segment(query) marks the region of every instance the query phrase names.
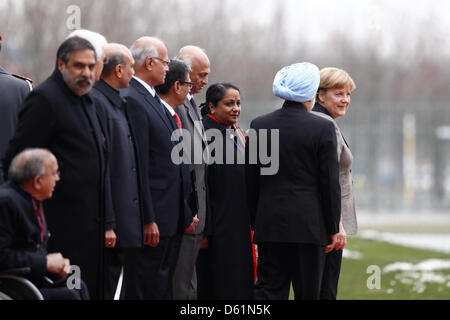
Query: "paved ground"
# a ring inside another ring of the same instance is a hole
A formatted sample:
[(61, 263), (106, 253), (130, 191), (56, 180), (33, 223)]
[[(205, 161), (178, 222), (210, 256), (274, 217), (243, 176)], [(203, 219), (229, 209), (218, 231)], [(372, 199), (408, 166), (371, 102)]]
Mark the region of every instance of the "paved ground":
[(448, 213), (422, 212), (413, 213), (405, 212), (372, 212), (361, 210), (357, 212), (359, 228), (361, 230), (367, 230), (367, 229), (387, 232), (400, 233), (419, 233), (450, 234), (450, 209)]

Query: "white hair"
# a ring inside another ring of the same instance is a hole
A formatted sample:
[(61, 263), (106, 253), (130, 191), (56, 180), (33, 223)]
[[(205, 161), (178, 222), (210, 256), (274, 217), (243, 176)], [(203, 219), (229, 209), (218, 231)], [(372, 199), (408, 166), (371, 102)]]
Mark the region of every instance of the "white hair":
[(144, 62), (147, 57), (157, 57), (158, 53), (156, 47), (153, 45), (139, 46), (135, 46), (133, 45), (130, 49), (130, 50), (135, 61), (135, 65), (136, 67), (140, 67)]
[(175, 59), (182, 61), (187, 64), (189, 68), (192, 68), (192, 61), (196, 54), (188, 51), (187, 53), (186, 50), (187, 49), (195, 49), (205, 54), (206, 56), (206, 50), (200, 47), (192, 45), (188, 45), (186, 46), (181, 48), (178, 53)]
[(98, 61), (101, 57), (104, 51), (104, 47), (107, 43), (107, 42), (106, 38), (102, 35), (96, 32), (91, 31), (86, 29), (77, 29), (79, 30), (75, 30), (69, 34), (66, 38), (66, 39), (77, 36), (84, 39), (88, 40), (93, 46), (96, 52), (97, 59)]

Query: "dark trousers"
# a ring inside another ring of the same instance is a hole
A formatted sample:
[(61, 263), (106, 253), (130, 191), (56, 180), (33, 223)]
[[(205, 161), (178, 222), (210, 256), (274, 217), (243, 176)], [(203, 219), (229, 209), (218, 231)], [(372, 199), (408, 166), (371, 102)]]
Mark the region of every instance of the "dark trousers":
[(61, 282), (49, 286), (45, 288), (38, 288), (45, 300), (88, 300), (90, 299), (87, 287), (84, 281), (80, 281), (80, 289), (68, 289), (64, 281), (59, 281)]
[(320, 296), (321, 280), (325, 263), (325, 247), (320, 245), (288, 243), (260, 243), (258, 246), (258, 261), (257, 274), (258, 278), (255, 291), (255, 295), (256, 299), (265, 300), (287, 300), (289, 297), (290, 285), (292, 283), (296, 300), (318, 300)]
[(326, 257), (325, 266), (322, 280), (322, 284), (320, 294), (320, 300), (336, 300), (338, 286), (338, 282), (340, 273), (342, 258), (343, 250), (334, 250), (327, 254)]
[(121, 271), (123, 265), (124, 255), (122, 248), (105, 248), (104, 251), (104, 300), (113, 300), (115, 295)]
[(172, 290), (172, 281), (174, 272), (178, 257), (181, 235), (177, 235), (172, 237), (160, 237), (159, 243), (155, 248), (148, 246), (141, 248), (131, 248), (125, 250), (123, 287), (122, 288), (121, 299), (132, 300), (173, 300)]

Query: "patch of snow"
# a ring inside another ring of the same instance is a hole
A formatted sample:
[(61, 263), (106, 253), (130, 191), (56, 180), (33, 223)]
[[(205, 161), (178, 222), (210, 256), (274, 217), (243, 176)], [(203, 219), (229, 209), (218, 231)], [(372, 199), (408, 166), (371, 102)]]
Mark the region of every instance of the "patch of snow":
[(415, 264), (404, 262), (398, 262), (385, 266), (383, 269), (384, 272), (403, 271), (433, 271), (437, 270), (450, 269), (450, 260), (436, 259), (429, 259)]
[(450, 253), (450, 234), (421, 234), (399, 233), (381, 232), (373, 230), (363, 230), (358, 233), (358, 236), (364, 239), (368, 239), (372, 240), (388, 242), (389, 243), (401, 245), (414, 248), (436, 251), (446, 253)]
[(363, 256), (360, 252), (354, 251), (352, 251), (348, 249), (344, 248), (343, 253), (343, 258), (354, 259), (354, 260), (358, 260), (362, 259), (362, 255)]

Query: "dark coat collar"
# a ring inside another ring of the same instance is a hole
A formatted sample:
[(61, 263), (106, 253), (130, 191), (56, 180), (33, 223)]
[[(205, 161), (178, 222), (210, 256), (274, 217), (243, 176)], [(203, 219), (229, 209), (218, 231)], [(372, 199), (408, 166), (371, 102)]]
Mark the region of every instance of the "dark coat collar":
[(86, 94), (82, 96), (81, 97), (72, 92), (65, 82), (61, 73), (56, 67), (55, 69), (50, 77), (53, 81), (57, 83), (66, 95), (75, 100), (77, 99), (84, 100), (89, 103), (92, 103), (92, 100), (88, 92), (87, 94)]
[(31, 201), (32, 197), (20, 187), (15, 183), (11, 181), (7, 181), (7, 185), (8, 185), (14, 190), (18, 193), (24, 198)]
[(205, 129), (211, 129), (209, 128), (216, 129), (217, 129), (221, 131), (226, 131), (227, 127), (224, 125), (211, 118), (209, 115), (205, 115), (202, 120), (204, 125)]
[(101, 92), (113, 105), (120, 108), (123, 104), (124, 103), (126, 103), (126, 100), (120, 96), (120, 92), (112, 87), (102, 79), (101, 79), (94, 84), (94, 88)]
[(316, 102), (314, 107), (313, 107), (312, 111), (320, 112), (325, 114), (331, 117), (332, 118), (331, 114), (328, 111), (325, 107), (320, 104), (321, 103)]
[(299, 109), (299, 111), (303, 112), (307, 112), (307, 110), (304, 104), (303, 103), (286, 100), (285, 101), (282, 106), (283, 109)]

